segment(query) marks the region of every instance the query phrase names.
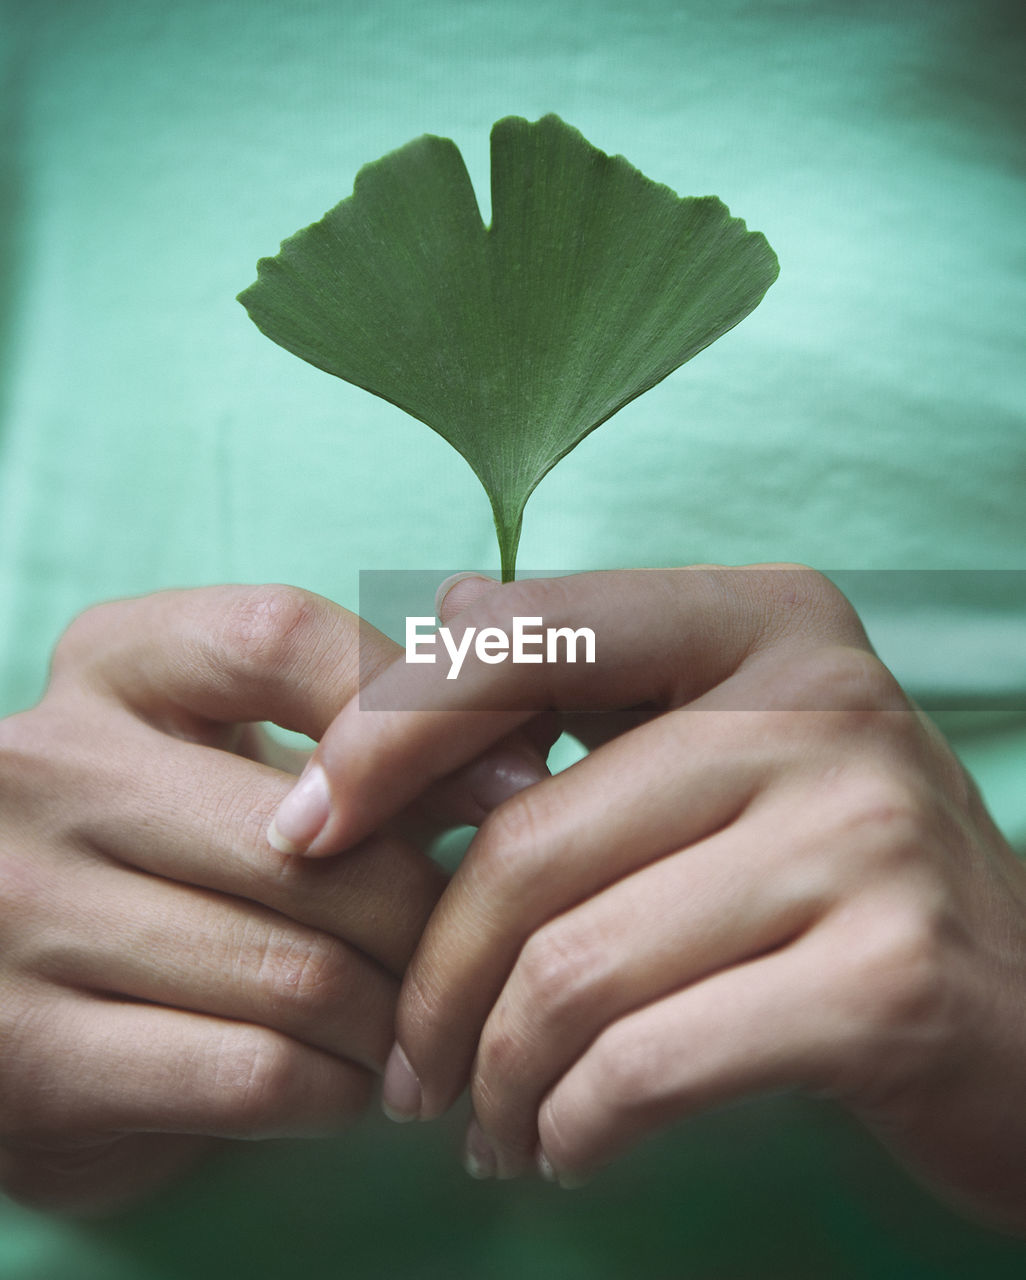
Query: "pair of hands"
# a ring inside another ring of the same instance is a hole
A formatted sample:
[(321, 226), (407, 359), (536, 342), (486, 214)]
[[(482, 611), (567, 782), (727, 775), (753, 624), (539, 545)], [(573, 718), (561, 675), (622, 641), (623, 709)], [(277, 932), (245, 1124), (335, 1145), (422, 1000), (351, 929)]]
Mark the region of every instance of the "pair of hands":
[[(1026, 1228), (1026, 876), (947, 746), (874, 658), (850, 606), (815, 573), (785, 569), (600, 574), (499, 588), (471, 580), (455, 585), (443, 603), (443, 622), (508, 629), (514, 615), (596, 629), (595, 666), (468, 666), (449, 683), (442, 668), (405, 666), (382, 641), (380, 673), (354, 702), (356, 629), (347, 614), (297, 592), (187, 593), (93, 610), (69, 632), (41, 708), (6, 723), (2, 787), (12, 815), (4, 858), (3, 1130), (10, 1188), (75, 1201), (83, 1165), (128, 1171), (123, 1187), (169, 1174), (209, 1135), (234, 1136), (318, 1127), (359, 1110), (385, 1057), (384, 1102), (395, 1117), (439, 1115), (469, 1083), (475, 1116), (466, 1139), (469, 1167), (507, 1177), (534, 1165), (567, 1184), (589, 1174), (647, 1133), (695, 1110), (754, 1092), (797, 1087), (841, 1100), (943, 1194), (990, 1221)], [(484, 823), (445, 894), (437, 874), (403, 834), (428, 814)], [(289, 777), (258, 761), (241, 722), (268, 718), (321, 739), (305, 775), (283, 806)], [(535, 785), (553, 711), (594, 749), (578, 766)]]

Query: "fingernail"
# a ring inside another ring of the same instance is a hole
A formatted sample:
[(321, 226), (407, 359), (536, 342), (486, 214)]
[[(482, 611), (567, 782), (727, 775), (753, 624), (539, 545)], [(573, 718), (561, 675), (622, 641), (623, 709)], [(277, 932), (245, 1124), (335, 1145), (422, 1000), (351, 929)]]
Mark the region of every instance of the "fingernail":
[(385, 1067), (382, 1086), (382, 1108), (386, 1116), (395, 1122), (402, 1123), (419, 1118), (422, 1105), (422, 1094), (420, 1082), (401, 1046), (397, 1042), (393, 1047)]
[(326, 824), (330, 813), (331, 801), (327, 777), (320, 765), (314, 764), (308, 766), (299, 780), (280, 805), (268, 829), (267, 838), (272, 847), (284, 854), (291, 855), (304, 853)]
[(567, 1173), (557, 1173), (545, 1152), (539, 1147), (536, 1156), (536, 1166), (541, 1177), (551, 1183), (557, 1183), (562, 1189), (571, 1190), (579, 1189), (586, 1185), (589, 1179), (584, 1177)]
[(472, 796), (488, 812), (528, 787), (549, 777), (549, 771), (542, 762), (525, 755), (511, 751), (498, 751), (484, 757), (473, 766), (468, 779)]
[(480, 1180), (488, 1179), (497, 1176), (497, 1162), (494, 1150), (476, 1120), (472, 1119), (467, 1128), (464, 1144), (464, 1166), (471, 1177)]
[(500, 585), (478, 572), (470, 571), (462, 571), (451, 575), (442, 581), (436, 591), (434, 606), (436, 617), (441, 617), (441, 611), (444, 600), (449, 591), (459, 582), (469, 579), (476, 579), (488, 582), (495, 586)]

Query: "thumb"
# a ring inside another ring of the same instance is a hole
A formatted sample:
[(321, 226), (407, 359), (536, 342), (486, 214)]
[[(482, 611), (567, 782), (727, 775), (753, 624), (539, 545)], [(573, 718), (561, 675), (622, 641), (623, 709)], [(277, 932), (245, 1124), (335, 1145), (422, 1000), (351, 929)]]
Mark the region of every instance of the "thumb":
[[(520, 727), (453, 772), (433, 782), (409, 805), (405, 833), (421, 837), (451, 825), (479, 825), (493, 809), (520, 791), (549, 776), (546, 760), (548, 751), (560, 732), (555, 716), (545, 714)], [(312, 758), (296, 786), (279, 808), (267, 836), (273, 847), (289, 854), (306, 852), (310, 828), (323, 819), (323, 811), (330, 803), (330, 784), (323, 768)], [(444, 627), (482, 596), (501, 587), (496, 581), (479, 574), (463, 572), (446, 577), (435, 594), (435, 610)]]
[[(480, 757), (435, 786), (422, 803), (436, 815), (476, 825), (495, 807), (527, 786), (549, 775), (545, 760), (558, 731), (550, 716), (525, 725), (493, 746)], [(435, 594), (435, 612), (444, 627), (475, 602), (501, 586), (495, 580), (474, 572), (459, 572), (443, 580)]]
[(478, 599), (499, 587), (499, 583), (483, 575), (472, 572), (462, 572), (451, 575), (438, 586), (435, 597), (435, 612), (442, 625), (447, 625), (456, 616), (467, 609)]
[[(558, 718), (552, 713), (535, 718), (506, 739), (507, 746), (512, 746), (514, 755), (522, 753), (529, 758), (538, 753), (544, 761), (559, 732), (559, 725), (568, 730), (589, 750), (641, 724), (656, 711), (653, 705), (610, 712), (585, 712)], [(447, 625), (479, 599), (500, 586), (495, 580), (474, 572), (458, 572), (443, 580), (436, 591), (435, 612), (442, 625)], [(482, 758), (477, 768), (486, 776), (491, 752)]]

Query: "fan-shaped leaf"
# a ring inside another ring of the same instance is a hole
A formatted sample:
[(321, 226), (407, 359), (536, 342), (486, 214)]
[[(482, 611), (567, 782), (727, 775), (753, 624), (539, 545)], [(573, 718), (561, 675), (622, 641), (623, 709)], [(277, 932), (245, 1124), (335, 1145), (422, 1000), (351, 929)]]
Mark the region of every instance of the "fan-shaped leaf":
[(492, 226), (485, 228), (459, 151), (451, 140), (426, 135), (360, 169), (352, 194), (317, 222), (283, 242), (278, 256), (260, 260), (257, 280), (239, 298), (266, 336), (318, 367), (383, 397), (432, 427), (463, 455), (481, 480), (493, 506), (505, 580), (512, 576), (525, 502), (542, 477), (590, 431), (743, 319), (756, 306), (778, 273), (777, 259), (763, 235), (751, 232), (716, 197), (684, 198), (647, 178), (620, 156), (609, 157), (552, 114), (533, 124), (514, 116), (497, 122), (491, 134)]

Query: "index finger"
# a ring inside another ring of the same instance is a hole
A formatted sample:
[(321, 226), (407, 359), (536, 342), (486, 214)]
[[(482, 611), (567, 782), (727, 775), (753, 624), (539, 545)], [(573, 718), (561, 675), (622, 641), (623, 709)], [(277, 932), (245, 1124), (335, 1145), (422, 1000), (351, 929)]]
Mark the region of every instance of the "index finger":
[[(393, 663), (349, 702), (327, 730), (301, 782), (276, 815), (277, 830), (287, 827), (293, 853), (332, 854), (358, 841), (432, 784), (544, 709), (561, 712), (610, 711), (650, 703), (662, 708), (682, 705), (724, 681), (761, 650), (782, 641), (820, 643), (825, 635), (865, 645), (864, 633), (842, 595), (820, 574), (797, 566), (728, 568), (701, 566), (687, 569), (607, 572), (509, 584), (487, 593), (453, 620), (453, 639), (466, 653), (456, 679), (443, 664)], [(589, 629), (594, 637), (593, 661), (538, 661), (538, 653), (518, 661), (496, 661), (468, 642), (466, 633), (514, 636), (516, 619), (529, 620), (549, 635)]]
[(67, 630), (54, 655), (52, 682), (55, 687), (67, 680), (87, 681), (94, 689), (113, 696), (145, 720), (174, 735), (207, 742), (228, 724), (266, 720), (317, 739), (357, 688), (359, 676), (369, 679), (401, 654), (400, 647), (333, 601), (296, 587), (274, 584), (261, 586), (218, 586), (159, 592), (147, 596), (104, 603), (82, 613)]

